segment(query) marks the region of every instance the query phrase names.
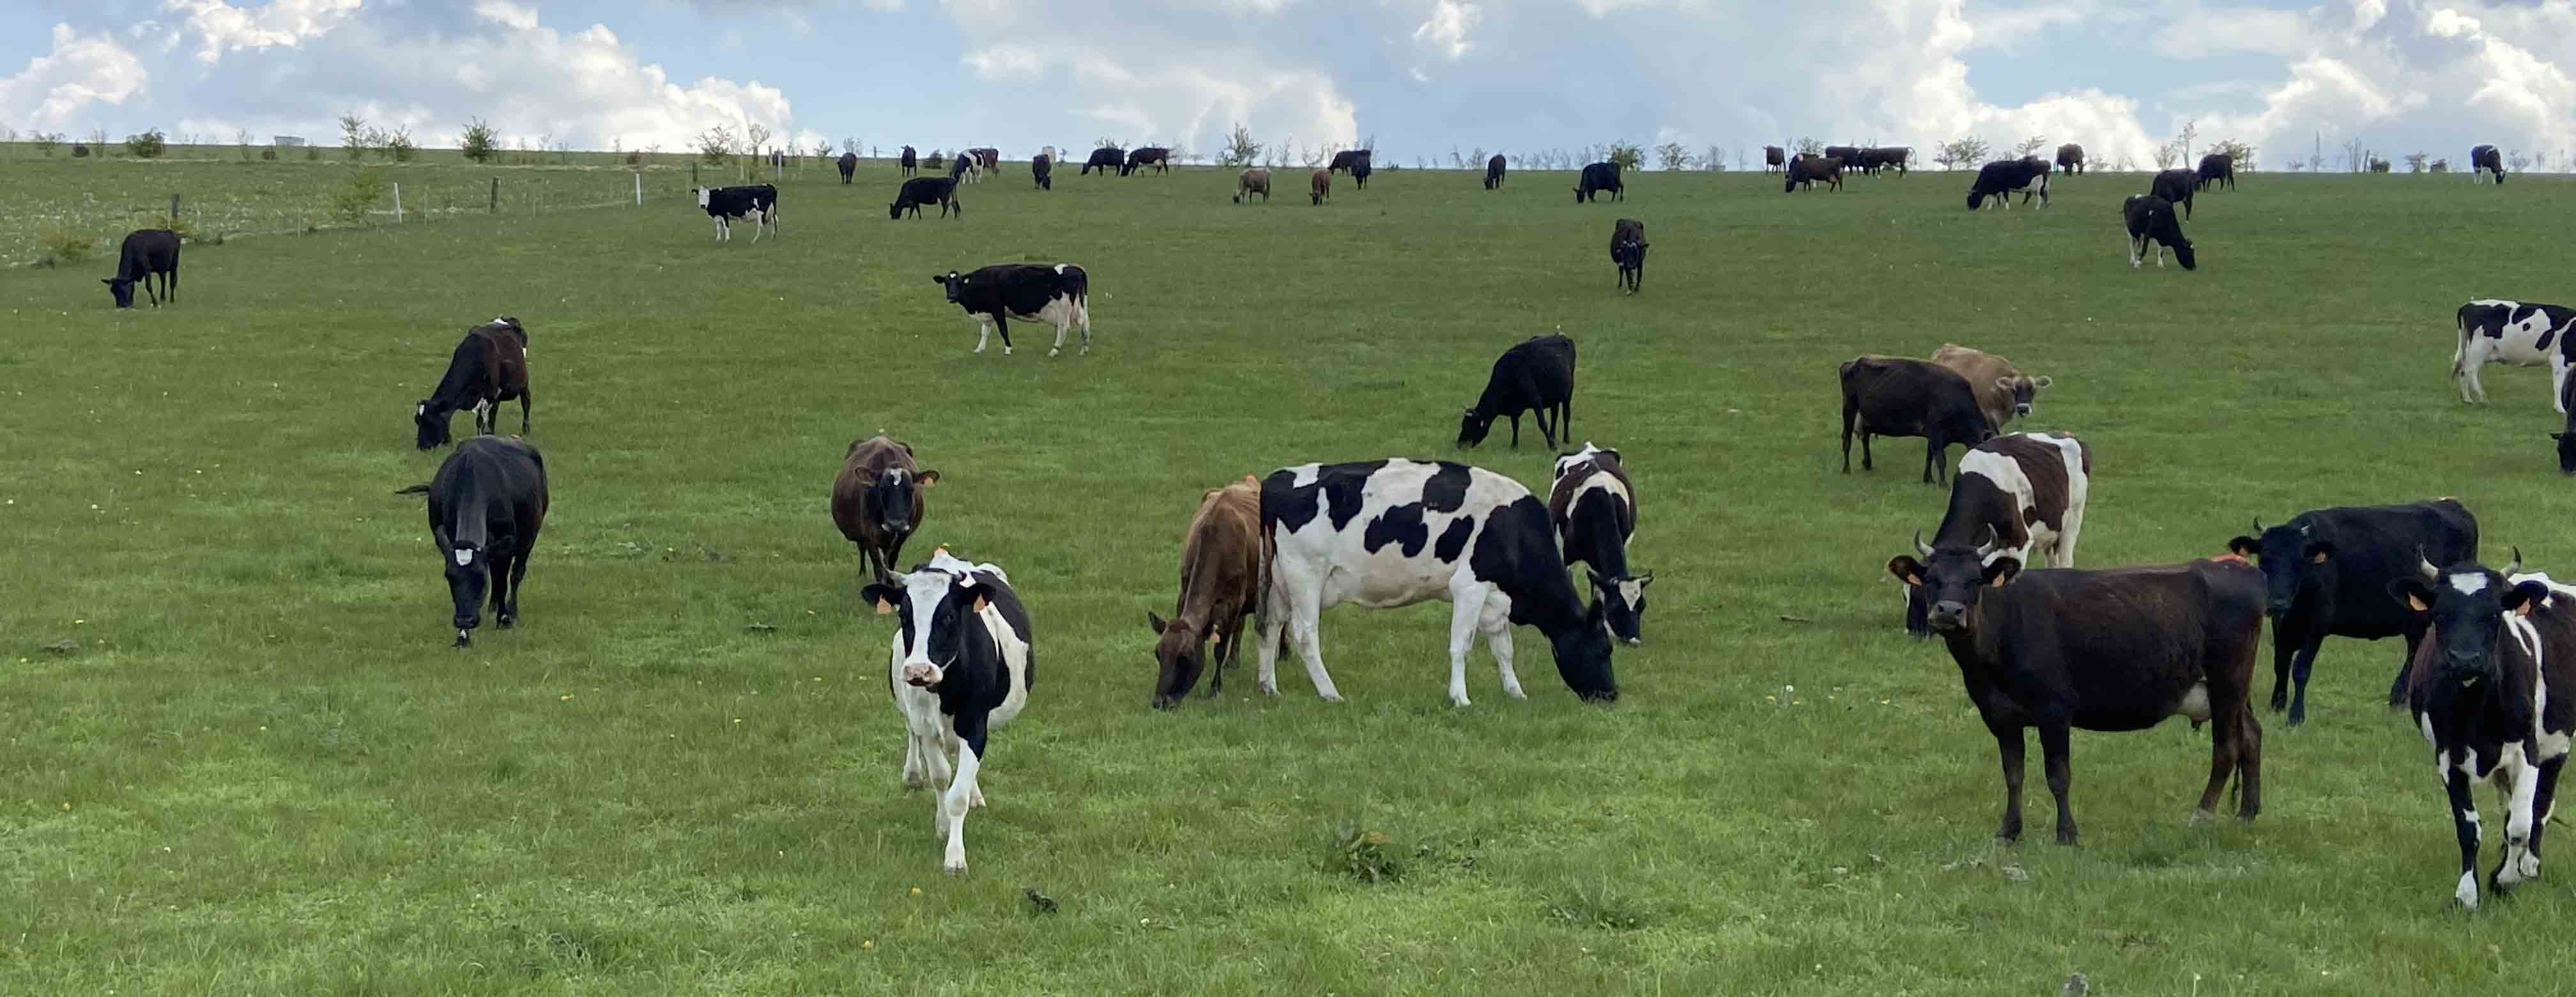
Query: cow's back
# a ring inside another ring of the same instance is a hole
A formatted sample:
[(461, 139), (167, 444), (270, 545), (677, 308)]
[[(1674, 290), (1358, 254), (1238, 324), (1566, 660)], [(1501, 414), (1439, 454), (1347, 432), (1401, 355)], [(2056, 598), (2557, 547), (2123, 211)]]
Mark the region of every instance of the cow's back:
[(2143, 730), (2174, 714), (2195, 685), (2206, 682), (2241, 690), (2248, 685), (2266, 608), (2260, 571), (2235, 559), (2103, 569), (2030, 569), (1982, 594), (1975, 643), (1998, 688), (2028, 709), (2046, 702), (2071, 710), (2074, 727), (2100, 731)]
[(2456, 500), (2444, 500), (2371, 507), (2338, 507), (2304, 513), (2289, 525), (2305, 525), (2335, 544), (2336, 583), (2331, 629), (2339, 635), (2371, 638), (2400, 635), (2411, 620), (2386, 589), (2390, 581), (2416, 574), (2423, 559), (2443, 566), (2477, 559), (2478, 533), (2474, 516)]
[(1283, 468), (1262, 481), (1260, 515), (1276, 578), (1295, 572), (1311, 574), (1324, 584), (1324, 605), (1347, 601), (1384, 608), (1447, 596), (1453, 579), (1472, 565), (1495, 513), (1525, 499), (1535, 517), (1534, 532), (1556, 557), (1543, 508), (1524, 486), (1507, 477), (1460, 463), (1392, 460)]
[(1187, 606), (1193, 593), (1205, 592), (1217, 614), (1248, 610), (1251, 593), (1258, 591), (1263, 565), (1259, 482), (1249, 478), (1206, 492), (1184, 535), (1180, 582), (1181, 602)]

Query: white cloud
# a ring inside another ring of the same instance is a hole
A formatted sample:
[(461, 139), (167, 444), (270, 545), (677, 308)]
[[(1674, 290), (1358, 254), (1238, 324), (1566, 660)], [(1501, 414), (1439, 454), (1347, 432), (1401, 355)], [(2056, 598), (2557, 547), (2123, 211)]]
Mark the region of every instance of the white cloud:
[(523, 31), (534, 31), (538, 26), (537, 10), (531, 6), (522, 6), (502, 0), (480, 0), (473, 7), (474, 12), (479, 18)]
[(58, 130), (77, 126), (92, 104), (121, 104), (146, 91), (151, 76), (138, 57), (105, 34), (83, 36), (66, 23), (52, 28), (52, 47), (48, 54), (31, 59), (23, 71), (0, 80), (0, 119), (24, 122), (33, 128)]
[(1466, 39), (1468, 34), (1482, 16), (1481, 8), (1476, 3), (1461, 3), (1454, 0), (1435, 0), (1431, 14), (1413, 33), (1412, 38), (1418, 43), (1426, 45), (1449, 61), (1456, 61), (1464, 56), (1474, 45)]
[(274, 0), (255, 9), (235, 7), (220, 0), (168, 0), (163, 9), (186, 14), (186, 25), (201, 37), (200, 60), (209, 63), (219, 62), (224, 52), (296, 45), (306, 39), (322, 35), (359, 9), (362, 0)]

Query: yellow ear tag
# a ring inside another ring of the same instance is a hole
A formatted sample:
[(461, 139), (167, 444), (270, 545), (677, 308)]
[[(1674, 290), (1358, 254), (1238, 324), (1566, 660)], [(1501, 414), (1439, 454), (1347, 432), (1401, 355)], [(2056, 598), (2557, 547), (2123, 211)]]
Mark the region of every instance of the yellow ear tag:
[(880, 615), (891, 614), (894, 610), (894, 606), (886, 599), (880, 598), (875, 601), (876, 609), (876, 614)]
[(2429, 607), (2418, 597), (2410, 593), (2407, 597), (2407, 602), (2412, 609), (2418, 612), (2424, 612), (2429, 610)]

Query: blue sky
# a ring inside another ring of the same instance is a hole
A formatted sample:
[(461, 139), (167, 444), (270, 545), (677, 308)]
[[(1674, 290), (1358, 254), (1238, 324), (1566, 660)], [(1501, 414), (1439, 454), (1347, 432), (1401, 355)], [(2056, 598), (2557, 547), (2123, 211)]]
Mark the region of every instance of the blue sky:
[(1524, 152), (1625, 140), (1734, 150), (1801, 138), (1929, 146), (1958, 136), (2083, 142), (2099, 160), (2146, 166), (2182, 122), (2197, 121), (2201, 138), (2251, 141), (2264, 163), (2355, 137), (2384, 154), (2423, 150), (2458, 160), (2474, 142), (2540, 152), (2562, 169), (2576, 140), (2576, 0), (2336, 0), (2312, 5), (2214, 0), (1818, 0), (1797, 4), (1670, 0), (724, 0), (88, 0), (26, 0), (0, 8), (0, 126), (120, 135), (147, 127), (228, 140), (235, 130), (328, 137), (348, 109), (445, 145), (466, 118), (481, 116), (515, 137), (551, 136), (583, 148), (681, 146), (705, 126), (756, 121), (807, 141), (856, 137), (870, 145), (994, 145), (1017, 157), (1042, 144), (1085, 147), (1097, 136), (1210, 151), (1237, 120), (1267, 141), (1305, 148), (1374, 138), (1382, 158), (1402, 162), (1476, 148)]

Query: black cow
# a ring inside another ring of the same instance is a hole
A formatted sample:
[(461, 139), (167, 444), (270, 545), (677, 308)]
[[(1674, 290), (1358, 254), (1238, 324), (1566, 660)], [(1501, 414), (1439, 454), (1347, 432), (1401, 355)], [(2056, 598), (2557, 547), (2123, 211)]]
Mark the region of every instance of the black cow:
[(715, 223), (717, 241), (729, 241), (731, 223), (741, 220), (752, 220), (755, 225), (755, 244), (764, 231), (776, 232), (778, 222), (777, 191), (773, 184), (754, 185), (713, 188), (700, 187), (698, 191), (698, 204)]
[(1847, 168), (1860, 169), (1865, 167), (1862, 148), (1854, 146), (1825, 146), (1821, 154), (1826, 158), (1840, 159)]
[(1874, 175), (1882, 169), (1894, 168), (1901, 177), (1908, 173), (1911, 147), (1879, 147), (1865, 150), (1863, 154), (1870, 172)]
[[(984, 805), (979, 776), (991, 732), (1019, 714), (1034, 683), (1033, 638), (1028, 614), (998, 564), (969, 564), (941, 549), (925, 564), (891, 582), (873, 582), (862, 590), (862, 598), (898, 618), (890, 648), (889, 687), (895, 706), (906, 720), (906, 748), (902, 779), (907, 786), (947, 784), (935, 800), (935, 832), (945, 837), (943, 870), (953, 876), (967, 870), (962, 823), (972, 808)], [(956, 749), (953, 768), (947, 750)]]
[(1352, 170), (1358, 162), (1372, 156), (1373, 150), (1355, 149), (1335, 152), (1329, 161), (1327, 168), (1329, 172), (1340, 172)]
[(1486, 439), (1493, 419), (1506, 416), (1511, 420), (1513, 449), (1519, 447), (1519, 418), (1523, 412), (1532, 412), (1549, 449), (1553, 451), (1561, 434), (1570, 436), (1570, 401), (1574, 386), (1576, 351), (1573, 341), (1562, 335), (1535, 336), (1506, 350), (1495, 362), (1477, 404), (1464, 410), (1456, 445), (1461, 448), (1474, 448)]
[(1617, 163), (1604, 161), (1585, 166), (1581, 171), (1578, 185), (1574, 188), (1575, 202), (1580, 203), (1591, 202), (1600, 191), (1614, 194), (1614, 200), (1624, 200), (1624, 190), (1620, 168)]
[(1122, 174), (1126, 156), (1125, 150), (1113, 146), (1096, 148), (1081, 169), (1078, 175), (1088, 175), (1096, 169), (1106, 172), (1118, 172)]
[(1349, 166), (1349, 174), (1356, 189), (1364, 189), (1373, 171), (1372, 154), (1370, 150), (1360, 150)]
[(2190, 219), (2194, 196), (2198, 188), (2197, 173), (2189, 169), (2173, 169), (2159, 172), (2152, 177), (2150, 194), (2181, 207), (2183, 219)]
[(836, 161), (841, 180), (844, 185), (851, 185), (859, 160), (854, 152), (845, 152)]
[(2563, 430), (2550, 434), (2556, 442), (2561, 474), (2576, 475), (2576, 404), (2570, 404), (2576, 401), (2576, 378), (2569, 378), (2561, 390), (2560, 407), (2567, 410)]
[(2273, 710), (2288, 708), (2292, 725), (2304, 722), (2306, 686), (2318, 651), (2328, 635), (2377, 641), (2395, 635), (2405, 639), (2406, 651), (2388, 697), (2392, 705), (2402, 701), (2406, 668), (2422, 640), (2425, 621), (2388, 600), (2388, 585), (2411, 575), (2425, 558), (2448, 564), (2476, 559), (2479, 529), (2473, 515), (2453, 499), (2386, 506), (2329, 508), (2304, 512), (2282, 524), (2229, 540), (2230, 551), (2256, 559), (2264, 574), (2275, 643), (2275, 685), (2270, 699)]
[[(138, 229), (128, 234), (121, 244), (116, 277), (103, 279), (119, 309), (132, 308), (132, 290), (138, 282), (142, 283), (152, 304), (158, 308), (165, 298), (174, 303), (181, 240), (174, 231), (167, 229)], [(161, 291), (155, 291), (151, 281), (156, 274), (161, 278)]]
[(912, 146), (906, 145), (902, 147), (899, 160), (901, 175), (905, 177), (910, 177), (916, 174), (918, 166), (918, 159), (916, 151)]
[(1967, 205), (1970, 210), (1978, 210), (1987, 198), (1996, 198), (2007, 211), (2011, 206), (2010, 193), (2021, 192), (2026, 204), (2035, 193), (2043, 209), (2049, 202), (2048, 187), (2050, 168), (2046, 162), (2031, 158), (1991, 161), (1982, 167), (1967, 196)]
[(934, 177), (918, 177), (903, 182), (895, 201), (890, 204), (890, 219), (900, 220), (908, 211), (917, 219), (924, 204), (936, 203), (942, 207), (941, 217), (949, 217), (953, 211), (956, 216), (962, 218), (962, 205), (955, 196), (956, 181), (950, 178)]
[(1785, 171), (1788, 163), (1788, 159), (1785, 148), (1778, 146), (1764, 146), (1765, 172), (1771, 172), (1775, 167)]
[(1500, 154), (1495, 154), (1488, 159), (1484, 181), (1484, 189), (1491, 191), (1498, 188), (1504, 183), (1506, 175), (1506, 157)]
[(2235, 174), (2232, 156), (2227, 154), (2213, 153), (2204, 156), (2198, 165), (2197, 176), (2198, 186), (2205, 188), (2217, 183), (2231, 190), (2235, 188)]
[(1849, 452), (1856, 431), (1861, 441), (1864, 470), (1875, 469), (1870, 444), (1873, 435), (1924, 437), (1927, 441), (1923, 480), (1925, 484), (1947, 483), (1946, 449), (1953, 444), (1973, 447), (1994, 437), (1997, 431), (1979, 406), (1977, 396), (1965, 378), (1951, 369), (1923, 359), (1864, 356), (1840, 365), (1843, 471), (1850, 471)]
[(528, 335), (516, 318), (502, 315), (491, 322), (468, 330), (453, 352), (450, 365), (432, 394), (415, 405), (416, 447), (424, 451), (450, 442), (450, 418), (455, 411), (471, 409), (478, 435), (495, 432), (498, 403), (515, 398), (522, 404), (522, 434), (528, 432), (531, 397), (526, 362)]
[(512, 628), (518, 619), (518, 598), (530, 556), (550, 503), (545, 470), (539, 451), (522, 440), (480, 435), (463, 442), (448, 456), (430, 482), (399, 490), (396, 494), (427, 494), (427, 518), (451, 594), (457, 648), (470, 647), (470, 632), (478, 627), (487, 588), (498, 628)]
[(1610, 256), (1619, 271), (1620, 286), (1630, 294), (1638, 293), (1641, 289), (1643, 260), (1649, 244), (1645, 241), (1643, 223), (1637, 220), (1621, 218), (1615, 222), (1609, 246)]
[(1562, 546), (1566, 565), (1585, 564), (1610, 636), (1632, 645), (1641, 643), (1645, 588), (1653, 581), (1652, 571), (1633, 575), (1624, 550), (1637, 525), (1635, 493), (1618, 451), (1586, 444), (1579, 450), (1556, 459), (1548, 503), (1549, 515)]
[(1008, 319), (1052, 323), (1057, 331), (1049, 356), (1058, 356), (1068, 330), (1078, 325), (1082, 336), (1081, 355), (1087, 355), (1091, 338), (1087, 302), (1087, 275), (1081, 267), (1070, 264), (1006, 264), (983, 267), (966, 275), (953, 271), (931, 278), (946, 289), (947, 300), (965, 310), (979, 325), (979, 338), (974, 353), (982, 353), (990, 336), (998, 330), (1008, 356), (1013, 348), (1007, 329)]
[(1042, 154), (1032, 158), (1030, 171), (1036, 188), (1042, 190), (1051, 190), (1051, 179), (1053, 160), (1050, 156)]
[(2261, 728), (2249, 704), (2249, 690), (2263, 622), (2261, 575), (2235, 557), (2105, 570), (2023, 569), (2018, 559), (1982, 548), (1930, 549), (1927, 562), (1899, 555), (1887, 569), (1909, 586), (1925, 589), (1931, 628), (1943, 637), (1972, 702), (1999, 746), (2007, 799), (1997, 838), (2019, 839), (2026, 728), (2037, 727), (2057, 812), (2056, 841), (2071, 846), (2079, 837), (2069, 804), (2071, 730), (2128, 731), (2148, 729), (2179, 713), (2194, 724), (2213, 723), (2210, 777), (2193, 816), (2211, 817), (2232, 774), (2237, 780), (2239, 817), (2251, 821), (2260, 811)]
[(2130, 245), (2129, 259), (2133, 268), (2138, 267), (2150, 241), (2158, 245), (2154, 254), (2157, 267), (2162, 268), (2164, 249), (2171, 248), (2182, 268), (2188, 271), (2196, 268), (2196, 259), (2192, 243), (2182, 233), (2171, 201), (2152, 195), (2132, 195), (2125, 200), (2122, 211)]
[(1813, 183), (1820, 180), (1825, 182), (1838, 193), (1841, 188), (1845, 161), (1835, 158), (1802, 154), (1791, 161), (1785, 171), (1784, 193), (1794, 193), (1802, 184), (1811, 190)]
[(2060, 146), (2056, 149), (2056, 165), (2061, 172), (2072, 174), (2079, 174), (2086, 171), (2085, 151), (2080, 144), (2068, 143)]
[(1132, 151), (1121, 165), (1119, 171), (1121, 176), (1130, 175), (1148, 166), (1152, 167), (1159, 173), (1168, 173), (1170, 150), (1162, 147), (1142, 147)]
[(2473, 167), (2473, 178), (2482, 180), (2491, 175), (2494, 183), (2499, 185), (2504, 182), (2505, 170), (2501, 152), (2494, 145), (2477, 145), (2471, 150), (2470, 161)]

